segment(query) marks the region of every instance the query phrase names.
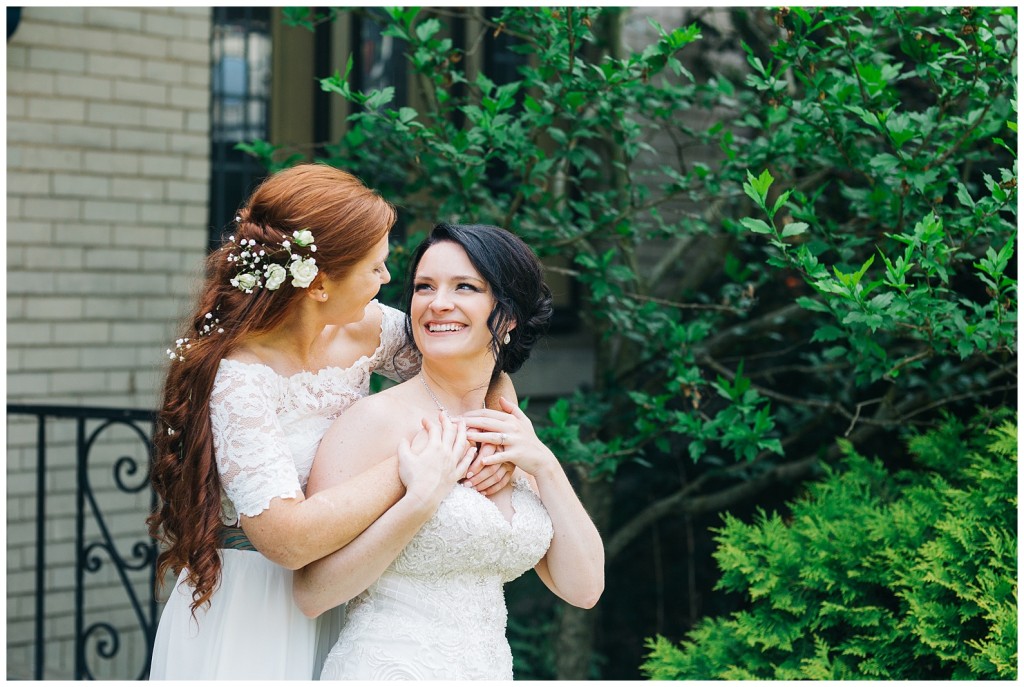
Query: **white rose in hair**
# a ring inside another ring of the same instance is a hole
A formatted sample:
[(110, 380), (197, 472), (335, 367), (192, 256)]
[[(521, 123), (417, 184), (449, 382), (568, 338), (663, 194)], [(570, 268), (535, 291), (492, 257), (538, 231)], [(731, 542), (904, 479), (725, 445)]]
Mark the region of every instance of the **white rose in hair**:
[(271, 264), (266, 267), (265, 273), (266, 279), (266, 288), (271, 291), (279, 288), (284, 282), (287, 277), (287, 272), (285, 268), (278, 264)]
[(307, 288), (311, 283), (318, 273), (318, 269), (313, 258), (307, 258), (305, 259), (293, 260), (289, 266), (289, 270), (293, 278), (292, 285), (301, 288)]
[(231, 280), (232, 285), (248, 293), (255, 287), (258, 281), (257, 276), (252, 273), (241, 273)]
[(293, 239), (298, 246), (307, 246), (313, 243), (314, 239), (313, 235), (310, 230), (306, 229), (293, 232)]

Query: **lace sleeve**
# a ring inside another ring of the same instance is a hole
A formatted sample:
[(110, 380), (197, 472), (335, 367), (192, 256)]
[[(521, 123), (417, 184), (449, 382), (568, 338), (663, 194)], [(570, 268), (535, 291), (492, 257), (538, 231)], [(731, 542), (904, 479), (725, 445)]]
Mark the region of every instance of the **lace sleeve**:
[(373, 371), (399, 382), (409, 379), (419, 372), (421, 364), (421, 355), (406, 335), (405, 322), (406, 314), (385, 304), (379, 304), (382, 312), (381, 348), (374, 360), (375, 366)]
[(294, 498), (302, 492), (294, 460), (288, 447), (278, 419), (275, 399), (280, 393), (280, 379), (268, 368), (256, 365), (236, 364), (224, 361), (217, 373), (210, 401), (211, 424), (217, 465), (223, 491), (223, 518), (228, 525), (236, 522), (239, 514), (252, 517), (267, 509), (273, 497)]

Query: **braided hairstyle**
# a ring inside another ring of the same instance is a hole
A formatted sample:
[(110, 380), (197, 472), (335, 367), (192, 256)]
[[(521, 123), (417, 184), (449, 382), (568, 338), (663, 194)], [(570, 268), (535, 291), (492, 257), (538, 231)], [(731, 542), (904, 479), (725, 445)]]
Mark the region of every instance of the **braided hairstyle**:
[[(547, 330), (553, 312), (551, 291), (545, 282), (540, 262), (527, 244), (511, 232), (496, 226), (438, 223), (412, 254), (403, 296), (406, 312), (410, 312), (417, 267), (426, 250), (436, 243), (447, 241), (457, 244), (464, 249), (470, 261), (490, 287), (496, 301), (487, 323), (492, 338), (491, 343), (496, 362), (491, 381), (502, 372), (515, 373), (526, 362), (534, 345)], [(413, 341), (411, 319), (406, 316), (407, 339)], [(502, 343), (508, 326), (514, 322), (517, 326), (509, 332), (509, 344)]]
[(227, 258), (243, 246), (265, 251), (262, 264), (276, 263), (286, 267), (292, 253), (281, 246), (298, 231), (309, 230), (315, 239), (315, 254), (306, 248), (306, 255), (315, 259), (319, 272), (311, 287), (323, 275), (339, 280), (386, 235), (396, 220), (396, 209), (353, 175), (321, 163), (300, 164), (271, 175), (256, 188), (236, 216), (232, 239), (207, 257), (204, 283), (190, 317), (185, 321), (182, 340), (166, 374), (157, 425), (151, 483), (160, 500), (157, 510), (147, 519), (150, 534), (164, 545), (157, 561), (157, 580), (163, 580), (166, 572), (187, 569), (187, 581), (192, 587), (192, 613), (209, 601), (219, 581), (222, 560), (217, 552), (221, 525), (221, 489), (215, 457), (210, 418), (210, 397), (220, 361), (252, 336), (277, 328), (301, 299), (305, 289), (292, 285), (288, 278), (277, 289), (257, 288), (248, 293), (230, 282), (239, 272), (238, 262)]

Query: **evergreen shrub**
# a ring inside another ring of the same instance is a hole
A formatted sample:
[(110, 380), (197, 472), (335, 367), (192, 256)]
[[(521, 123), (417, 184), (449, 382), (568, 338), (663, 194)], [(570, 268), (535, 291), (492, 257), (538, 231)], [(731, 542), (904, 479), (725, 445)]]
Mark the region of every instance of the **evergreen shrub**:
[(890, 680), (1017, 679), (1017, 444), (1016, 413), (1006, 412), (979, 416), (967, 426), (950, 416), (936, 429), (914, 435), (907, 444), (916, 469), (890, 472), (880, 460), (864, 457), (844, 442), (844, 460), (791, 505), (789, 517), (763, 511), (749, 524), (727, 514), (717, 534), (716, 560), (722, 571), (718, 589), (747, 595), (746, 609), (729, 616), (703, 619), (678, 646), (662, 635), (649, 640), (643, 672), (652, 679), (881, 679)]

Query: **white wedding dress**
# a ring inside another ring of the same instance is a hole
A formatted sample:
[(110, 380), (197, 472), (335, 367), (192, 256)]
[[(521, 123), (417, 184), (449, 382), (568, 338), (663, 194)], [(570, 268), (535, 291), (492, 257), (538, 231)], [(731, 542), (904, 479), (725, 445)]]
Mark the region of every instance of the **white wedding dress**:
[(456, 485), (434, 514), (376, 582), (349, 603), (345, 624), (323, 667), (321, 679), (372, 680), (512, 680), (512, 654), (505, 634), (507, 614), (502, 585), (535, 566), (548, 549), (554, 531), (546, 509), (523, 476), (513, 481), (512, 502), (514, 514), (509, 522), (494, 503), (470, 487)]
[[(254, 516), (266, 509), (273, 498), (294, 498), (305, 488), (317, 448), (328, 427), (352, 402), (368, 394), (371, 373), (379, 373), (399, 381), (415, 375), (420, 365), (419, 353), (406, 342), (403, 312), (382, 305), (381, 341), (377, 349), (347, 368), (332, 367), (283, 378), (265, 365), (221, 360), (211, 396), (210, 409), (215, 454), (222, 487), (222, 522), (227, 526), (237, 524), (239, 515)], [(304, 617), (292, 599), (292, 572), (252, 550), (219, 549), (223, 563), (220, 582), (208, 608), (200, 608), (193, 619), (190, 606), (192, 589), (184, 580), (185, 570), (179, 575), (160, 618), (153, 649), (150, 679), (311, 680), (319, 673), (320, 661), (339, 630), (342, 609), (336, 609), (315, 620)]]

